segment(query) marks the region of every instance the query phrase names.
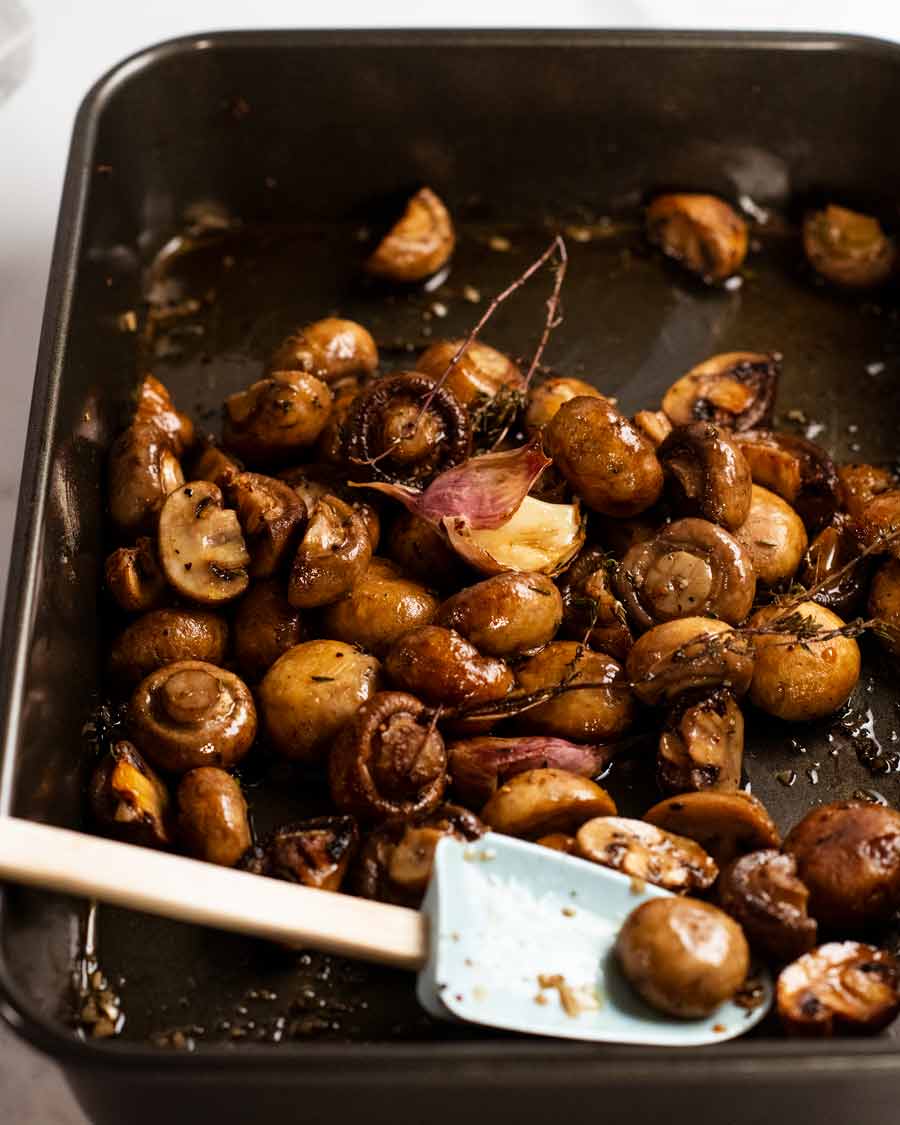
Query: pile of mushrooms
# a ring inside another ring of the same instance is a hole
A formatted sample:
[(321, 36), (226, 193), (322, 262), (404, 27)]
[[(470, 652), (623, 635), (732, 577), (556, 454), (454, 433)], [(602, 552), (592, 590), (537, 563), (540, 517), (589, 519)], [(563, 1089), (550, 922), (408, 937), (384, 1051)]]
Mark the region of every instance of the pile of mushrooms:
[[(790, 1035), (878, 1030), (900, 1010), (900, 971), (892, 955), (866, 942), (900, 903), (900, 812), (862, 802), (838, 802), (805, 815), (783, 841), (767, 810), (742, 786), (743, 726), (756, 710), (792, 723), (822, 718), (845, 705), (860, 675), (860, 652), (847, 617), (862, 611), (886, 623), (889, 652), (900, 633), (900, 482), (875, 465), (835, 466), (823, 448), (772, 428), (780, 354), (728, 352), (678, 372), (661, 402), (629, 419), (597, 388), (559, 374), (527, 384), (517, 363), (479, 339), (436, 341), (408, 371), (382, 371), (373, 335), (358, 323), (330, 317), (300, 328), (279, 345), (250, 386), (225, 400), (220, 442), (197, 432), (153, 375), (140, 385), (133, 417), (110, 451), (108, 512), (120, 544), (105, 562), (106, 591), (121, 624), (109, 652), (109, 686), (126, 700), (124, 729), (96, 766), (89, 801), (97, 828), (124, 839), (311, 886), (417, 906), (425, 891), (437, 842), (446, 835), (472, 840), (487, 828), (531, 840), (675, 892), (640, 908), (622, 929), (617, 950), (623, 970), (649, 1004), (684, 1019), (705, 1015), (743, 986), (751, 952), (780, 967), (777, 1011)], [(705, 195), (656, 199), (647, 212), (649, 239), (710, 284), (738, 270), (747, 249), (746, 223), (724, 202)], [(319, 774), (330, 790), (332, 807), (255, 840), (236, 766), (263, 750)], [(456, 241), (448, 212), (434, 192), (422, 189), (365, 264), (381, 284), (410, 284), (445, 266)], [(861, 247), (870, 225), (837, 236), (847, 214), (829, 211), (804, 230), (813, 266), (843, 285), (881, 278), (893, 246)], [(638, 819), (621, 816), (601, 780), (619, 752), (647, 746), (663, 798)], [(501, 394), (518, 405), (504, 437), (487, 445), (478, 412)], [(841, 249), (843, 266), (824, 268), (828, 245)]]

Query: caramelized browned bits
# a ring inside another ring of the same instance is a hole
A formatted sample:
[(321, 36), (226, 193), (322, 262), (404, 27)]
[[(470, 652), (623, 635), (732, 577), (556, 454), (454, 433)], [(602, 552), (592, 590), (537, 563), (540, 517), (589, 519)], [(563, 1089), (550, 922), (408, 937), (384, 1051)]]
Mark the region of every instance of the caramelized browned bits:
[(290, 557), (304, 528), (307, 516), (305, 504), (293, 488), (283, 481), (256, 473), (243, 472), (233, 477), (227, 489), (229, 502), (236, 512), (243, 531), (250, 560), (248, 572), (252, 578), (267, 578), (272, 576)]
[(749, 430), (735, 434), (733, 440), (744, 456), (750, 468), (753, 481), (777, 494), (795, 509), (807, 528), (813, 533), (830, 520), (839, 506), (841, 497), (837, 471), (830, 457), (820, 446), (798, 435), (766, 430)]
[(159, 518), (159, 548), (160, 560), (169, 584), (187, 598), (205, 604), (219, 604), (239, 596), (247, 587), (249, 581), (247, 569), (250, 559), (236, 514), (223, 506), (222, 493), (216, 485), (205, 481), (196, 481), (181, 487), (167, 498)]
[(751, 946), (761, 954), (783, 963), (798, 957), (812, 949), (816, 945), (817, 923), (807, 912), (809, 892), (797, 876), (795, 858), (771, 848), (750, 853), (733, 861), (721, 874), (718, 889), (720, 906), (741, 925)]
[(711, 616), (737, 626), (745, 619), (753, 604), (756, 582), (749, 555), (734, 537), (717, 525), (705, 520), (690, 518), (669, 523), (655, 538), (633, 547), (628, 551), (616, 571), (616, 589), (631, 617), (641, 629), (685, 616)]
[(868, 616), (877, 620), (879, 624), (877, 635), (879, 640), (889, 652), (896, 656), (900, 656), (900, 561), (891, 558), (876, 572), (871, 585), (868, 602)]
[(812, 809), (790, 832), (784, 841), (784, 850), (795, 857), (799, 876), (810, 891), (809, 910), (823, 927), (850, 930), (885, 921), (900, 903), (900, 813), (893, 809), (860, 801), (838, 801)]
[(746, 521), (732, 533), (748, 556), (757, 579), (762, 585), (773, 586), (792, 577), (801, 563), (808, 541), (804, 525), (798, 514), (776, 494), (754, 483), (752, 487), (750, 510)]
[(238, 604), (233, 623), (234, 658), (240, 671), (250, 682), (257, 682), (282, 654), (307, 638), (301, 612), (289, 604), (280, 580), (270, 579), (254, 583)]
[(654, 884), (676, 893), (698, 892), (708, 889), (716, 879), (719, 870), (711, 857), (694, 841), (660, 829), (643, 821), (608, 814), (588, 821), (577, 830), (575, 853), (585, 859), (621, 872), (636, 879)]
[(324, 816), (282, 825), (245, 854), (238, 866), (251, 873), (279, 879), (322, 890), (338, 891), (359, 847), (359, 833), (355, 820), (349, 816)]
[(886, 235), (877, 219), (834, 204), (830, 204), (821, 211), (811, 212), (805, 217), (803, 227), (803, 242), (807, 258), (817, 273), (839, 286), (857, 289), (874, 287), (886, 281), (893, 271), (896, 259), (896, 251), (893, 241)]
[(288, 337), (276, 348), (269, 362), (270, 371), (296, 371), (305, 372), (328, 384), (352, 375), (368, 376), (374, 374), (378, 365), (378, 352), (374, 339), (367, 329), (355, 321), (332, 317), (327, 317), (309, 324)]
[(460, 633), (486, 655), (508, 657), (526, 654), (540, 648), (553, 638), (562, 620), (562, 598), (555, 584), (545, 575), (525, 572), (509, 572), (494, 576), (458, 592), (442, 604), (437, 612), (436, 623)]
[(900, 1010), (900, 967), (895, 957), (886, 951), (854, 941), (828, 943), (803, 955), (783, 970), (778, 978), (776, 996), (778, 1013), (784, 1030), (791, 1036), (827, 1038), (835, 1034), (876, 1034), (893, 1021)]
[[(838, 512), (810, 544), (804, 556), (797, 577), (800, 584), (808, 590), (817, 589), (809, 598), (843, 617), (854, 615), (864, 597), (870, 576), (872, 559), (860, 558), (861, 538), (858, 527), (848, 515)], [(882, 616), (874, 610), (869, 616), (877, 617)]]
[(249, 750), (256, 733), (257, 719), (253, 699), (246, 685), (234, 674), (209, 663), (196, 660), (182, 660), (167, 665), (150, 674), (137, 686), (130, 700), (127, 718), (128, 728), (138, 749), (157, 766), (167, 771), (181, 773), (206, 765), (228, 768), (236, 764)]
[(390, 558), (409, 576), (439, 589), (456, 588), (463, 584), (462, 565), (459, 557), (442, 536), (431, 524), (410, 512), (403, 510), (394, 517), (385, 545)]
[(609, 516), (628, 517), (640, 513), (656, 502), (662, 490), (663, 475), (653, 447), (646, 437), (605, 398), (580, 396), (563, 403), (544, 430), (545, 446), (554, 463), (573, 489), (590, 509)]
[(400, 692), (382, 692), (363, 703), (340, 733), (329, 754), (328, 769), (331, 796), (337, 808), (366, 822), (376, 823), (395, 818), (407, 819), (432, 812), (441, 803), (447, 783), (447, 759), (443, 739), (435, 727), (435, 715), (413, 696)]
[(695, 840), (710, 854), (721, 870), (738, 855), (766, 848), (777, 848), (781, 842), (778, 831), (763, 804), (751, 795), (742, 791), (731, 793), (705, 791), (684, 794), (659, 802), (644, 814), (644, 820), (666, 830)]
[(530, 731), (588, 743), (615, 739), (629, 729), (635, 717), (635, 702), (621, 665), (609, 656), (594, 652), (577, 642), (561, 641), (551, 643), (517, 669), (520, 688), (527, 693), (564, 685), (591, 684), (589, 688), (569, 690), (527, 711), (524, 721)]
[(225, 621), (213, 612), (199, 609), (164, 608), (147, 612), (127, 626), (112, 643), (109, 665), (111, 678), (119, 684), (133, 685), (157, 669), (176, 661), (187, 660), (199, 660), (218, 665), (223, 662), (227, 648), (228, 627)]
[(537, 433), (554, 418), (562, 405), (576, 397), (603, 397), (598, 389), (585, 381), (571, 377), (551, 377), (532, 384), (528, 394), (525, 415), (525, 427), (529, 434)]
[(393, 684), (433, 705), (442, 704), (446, 706), (475, 705), (501, 699), (511, 691), (516, 680), (505, 661), (481, 655), (475, 647), (453, 630), (434, 625), (426, 625), (413, 630), (403, 636), (392, 646), (385, 660), (385, 671)]
[(767, 424), (771, 421), (771, 416), (779, 378), (781, 356), (777, 353), (730, 352), (715, 355), (694, 367), (671, 386), (663, 398), (662, 410), (674, 426), (683, 426), (699, 420), (740, 431)]
[(669, 436), (672, 431), (673, 426), (666, 414), (661, 411), (653, 411), (641, 410), (634, 415), (633, 422), (635, 426), (648, 440), (655, 449)]
[(896, 478), (888, 469), (873, 465), (856, 463), (838, 466), (836, 472), (839, 483), (840, 506), (854, 519), (858, 519), (869, 502), (877, 496), (896, 488)]
[(138, 388), (134, 422), (140, 425), (151, 423), (170, 439), (175, 455), (180, 456), (192, 446), (194, 439), (194, 425), (190, 418), (184, 413), (177, 411), (165, 385), (151, 374), (147, 374)]
[(223, 429), (223, 442), (226, 448), (251, 464), (277, 464), (289, 461), (315, 442), (329, 419), (333, 398), (329, 387), (314, 375), (301, 371), (277, 371), (256, 382), (245, 390), (229, 396), (225, 401), (225, 415)]
[[(752, 638), (756, 654), (754, 670), (749, 695), (755, 706), (781, 719), (792, 721), (807, 721), (829, 715), (845, 704), (859, 679), (860, 665), (859, 645), (851, 636), (827, 635), (846, 626), (840, 617), (813, 601), (787, 607), (770, 606), (758, 611), (748, 625), (755, 630), (774, 628), (774, 632), (761, 632)], [(826, 637), (821, 640), (813, 639), (818, 631)]]
[(612, 576), (615, 570), (615, 563), (605, 551), (595, 547), (587, 547), (582, 550), (574, 562), (558, 579), (564, 607), (563, 632), (565, 636), (582, 641), (596, 651), (604, 653), (621, 662), (625, 660), (633, 642), (625, 609), (614, 593)]
[(676, 428), (659, 448), (658, 457), (666, 476), (667, 492), (678, 511), (685, 515), (699, 516), (733, 531), (745, 523), (750, 511), (752, 482), (749, 465), (726, 431), (710, 423), (697, 422)]
[(338, 732), (355, 714), (359, 707), (380, 689), (381, 667), (377, 660), (352, 646), (338, 641), (314, 640), (297, 645), (285, 652), (267, 672), (258, 689), (258, 700), (267, 735), (274, 748), (286, 758), (317, 763), (325, 758)]
[(491, 828), (504, 834), (532, 839), (558, 832), (573, 834), (586, 822), (596, 817), (616, 816), (615, 802), (605, 790), (591, 780), (559, 769), (541, 768), (517, 774), (502, 785), (482, 809), (481, 818)]
[(455, 234), (449, 213), (440, 198), (429, 187), (423, 187), (410, 198), (403, 214), (379, 244), (367, 261), (365, 268), (371, 274), (388, 280), (400, 282), (413, 282), (425, 279), (446, 264), (452, 254), (455, 244)]
[(459, 360), (447, 376), (448, 368), (464, 341), (459, 339), (437, 341), (424, 351), (415, 364), (417, 371), (439, 382), (446, 375), (443, 383), (453, 394), (463, 407), (470, 410), (493, 398), (502, 390), (520, 392), (524, 384), (523, 376), (518, 366), (503, 353), (477, 340), (470, 343)]
[(115, 440), (110, 451), (108, 469), (108, 497), (110, 514), (119, 531), (128, 537), (155, 533), (160, 511), (167, 496), (184, 484), (183, 472), (169, 436), (152, 423), (133, 423)]
[(646, 230), (648, 239), (660, 248), (665, 255), (675, 260), (707, 283), (722, 282), (737, 271), (745, 259), (748, 247), (747, 224), (734, 209), (722, 200), (711, 195), (680, 193), (659, 196), (648, 206), (646, 214)]
[(628, 655), (626, 669), (633, 692), (642, 702), (652, 705), (668, 703), (687, 692), (707, 691), (726, 686), (737, 697), (747, 693), (753, 675), (754, 651), (751, 643), (723, 622), (710, 618), (690, 617), (679, 619), (656, 626), (638, 638)]
[(92, 776), (88, 793), (91, 810), (95, 820), (105, 833), (130, 843), (153, 847), (165, 848), (172, 844), (172, 831), (170, 801), (166, 787), (130, 742), (119, 740), (101, 760)]
[(104, 570), (106, 586), (119, 608), (127, 612), (144, 612), (160, 605), (165, 597), (167, 586), (158, 558), (154, 541), (148, 537), (139, 537), (133, 547), (120, 547), (112, 552), (106, 559)]
[(725, 913), (709, 903), (684, 898), (656, 898), (641, 904), (626, 919), (616, 942), (616, 954), (625, 976), (644, 1000), (659, 1011), (677, 1018), (698, 1019), (712, 1014), (719, 1005), (734, 996), (744, 982), (749, 968), (749, 952), (746, 940), (737, 923)]
[(349, 593), (368, 568), (373, 552), (372, 540), (362, 516), (345, 502), (332, 495), (326, 495), (316, 502), (293, 561), (288, 584), (288, 598), (292, 606), (304, 609), (329, 605)]
[(208, 862), (228, 867), (234, 866), (250, 846), (251, 838), (246, 802), (237, 781), (221, 768), (202, 767), (185, 773), (179, 784), (177, 794), (179, 839), (189, 854)]
[(744, 739), (744, 717), (728, 689), (720, 689), (702, 698), (681, 697), (667, 719), (665, 728), (660, 737), (657, 759), (657, 779), (662, 790), (674, 794), (698, 790), (736, 791), (740, 785)]

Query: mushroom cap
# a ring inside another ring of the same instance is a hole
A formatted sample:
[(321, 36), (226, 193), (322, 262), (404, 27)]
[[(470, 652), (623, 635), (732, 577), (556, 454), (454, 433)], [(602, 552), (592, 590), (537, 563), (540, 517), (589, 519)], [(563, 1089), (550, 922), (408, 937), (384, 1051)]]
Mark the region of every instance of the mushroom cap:
[(875, 573), (870, 589), (868, 603), (869, 616), (878, 619), (881, 626), (877, 634), (878, 638), (893, 656), (900, 656), (900, 560), (891, 558)]
[(733, 531), (745, 522), (750, 511), (752, 482), (750, 468), (745, 458), (727, 431), (708, 422), (696, 422), (675, 428), (656, 451), (666, 477), (667, 494), (677, 509), (685, 515), (699, 516)]
[(781, 355), (776, 353), (729, 352), (715, 355), (695, 366), (669, 388), (663, 398), (662, 409), (673, 425), (680, 426), (699, 421), (707, 421), (741, 430), (767, 424), (770, 420), (779, 378)]
[(158, 558), (154, 541), (148, 537), (139, 537), (133, 546), (122, 546), (110, 553), (105, 562), (104, 571), (105, 584), (119, 608), (127, 612), (143, 612), (154, 608), (164, 601), (167, 585)]
[(288, 586), (288, 599), (292, 606), (303, 609), (317, 608), (337, 601), (351, 591), (369, 566), (373, 549), (372, 541), (362, 516), (349, 505), (329, 493), (315, 503), (292, 564)]
[(246, 802), (237, 781), (224, 770), (213, 767), (200, 767), (185, 774), (180, 781), (177, 792), (179, 839), (190, 854), (208, 862), (228, 867), (234, 866), (252, 843)]
[(327, 317), (311, 323), (289, 336), (275, 349), (269, 364), (271, 371), (304, 371), (328, 384), (356, 375), (368, 376), (374, 374), (378, 366), (378, 352), (376, 343), (370, 332), (358, 322), (335, 317)]
[(817, 923), (807, 912), (809, 892), (798, 876), (795, 858), (773, 849), (763, 849), (737, 858), (721, 873), (718, 890), (721, 907), (740, 923), (752, 947), (761, 953), (780, 962), (786, 962), (812, 949), (816, 945)]
[(173, 841), (170, 799), (165, 785), (130, 742), (123, 740), (114, 744), (95, 769), (89, 785), (88, 794), (92, 814), (104, 831), (127, 842), (153, 847), (169, 847)]
[(222, 493), (216, 485), (207, 481), (195, 481), (182, 486), (167, 497), (159, 517), (159, 551), (161, 563), (169, 584), (185, 597), (203, 604), (217, 604), (231, 600), (244, 592), (249, 582), (247, 570), (250, 559), (236, 514), (223, 506)]
[(624, 873), (637, 880), (645, 881), (677, 893), (704, 891), (713, 884), (719, 871), (712, 858), (695, 841), (661, 829), (644, 821), (604, 814), (582, 824), (576, 835), (576, 854), (585, 859)]
[(244, 535), (250, 559), (247, 573), (254, 578), (267, 578), (272, 576), (291, 555), (304, 528), (307, 515), (306, 505), (294, 488), (284, 481), (257, 473), (243, 472), (232, 476), (227, 488), (229, 504), (235, 509)]
[(759, 582), (770, 587), (789, 578), (796, 573), (808, 544), (807, 534), (803, 522), (793, 508), (776, 494), (754, 483), (752, 487), (750, 511), (744, 523), (733, 532), (734, 539), (741, 545)]
[(704, 791), (683, 794), (659, 802), (644, 814), (644, 820), (668, 831), (695, 840), (710, 854), (721, 869), (737, 856), (747, 852), (780, 847), (780, 838), (777, 828), (762, 803), (750, 794), (742, 791), (730, 793)]
[(535, 838), (556, 832), (572, 833), (587, 821), (595, 817), (613, 816), (617, 813), (614, 801), (604, 789), (587, 778), (556, 768), (538, 768), (519, 773), (500, 786), (481, 811), (481, 819), (496, 831), (513, 836)]
[(886, 235), (876, 218), (830, 203), (824, 210), (807, 213), (803, 225), (803, 242), (807, 258), (817, 273), (839, 286), (854, 289), (870, 288), (881, 284), (889, 278), (896, 264), (896, 249), (893, 241)]
[(744, 733), (744, 717), (728, 689), (720, 689), (701, 698), (682, 697), (667, 718), (665, 729), (660, 737), (657, 761), (657, 778), (662, 789), (674, 794), (696, 790), (736, 791), (740, 784), (743, 755)]
[(501, 699), (510, 693), (516, 678), (503, 660), (481, 655), (475, 647), (453, 630), (434, 625), (425, 625), (410, 631), (394, 643), (385, 659), (385, 670), (393, 684), (433, 705), (442, 704), (449, 706), (472, 705)]
[(403, 214), (383, 239), (365, 264), (366, 271), (375, 276), (398, 282), (413, 282), (422, 280), (439, 270), (451, 256), (455, 245), (455, 234), (451, 218), (441, 199), (429, 187), (423, 187), (410, 198)]
[(580, 640), (596, 651), (604, 653), (621, 662), (625, 660), (633, 642), (625, 608), (613, 590), (613, 577), (616, 567), (615, 562), (605, 550), (595, 547), (585, 547), (558, 580), (564, 607), (563, 636)]
[(250, 463), (265, 464), (282, 463), (315, 443), (327, 422), (331, 411), (333, 399), (331, 390), (322, 380), (305, 371), (290, 370), (273, 372), (244, 390), (228, 397), (225, 401), (222, 441), (226, 448)]
[(652, 705), (671, 702), (684, 693), (726, 687), (736, 696), (742, 696), (749, 688), (753, 673), (753, 650), (751, 645), (725, 623), (716, 619), (697, 617), (685, 617), (658, 625), (638, 638), (628, 655), (626, 669), (634, 694), (643, 702)]
[(276, 579), (256, 581), (237, 605), (232, 628), (235, 660), (242, 675), (252, 682), (258, 681), (283, 653), (307, 638), (303, 615), (288, 602), (282, 582)]
[(487, 655), (506, 657), (533, 652), (549, 642), (557, 632), (562, 619), (562, 598), (556, 585), (545, 575), (533, 572), (505, 572), (463, 589), (442, 603), (437, 612), (435, 623), (457, 631)]
[(876, 1034), (894, 1020), (900, 1010), (900, 966), (894, 956), (884, 950), (854, 941), (827, 943), (803, 955), (782, 970), (777, 982), (776, 993), (777, 1011), (787, 1035), (823, 1038), (836, 1033)]
[(445, 384), (465, 408), (470, 409), (493, 397), (503, 388), (519, 391), (524, 385), (524, 379), (518, 366), (502, 352), (478, 340), (470, 342), (460, 358), (448, 373), (451, 363), (464, 342), (462, 338), (436, 341), (425, 350), (416, 362), (416, 370), (438, 381), (446, 375)]
[(161, 608), (144, 614), (133, 621), (114, 639), (110, 651), (109, 667), (111, 678), (120, 684), (135, 684), (155, 670), (175, 661), (188, 660), (199, 660), (218, 665), (224, 661), (229, 633), (228, 626), (224, 619), (211, 611), (194, 608)]
[(167, 496), (184, 483), (183, 472), (170, 438), (152, 422), (135, 422), (119, 435), (110, 449), (108, 469), (108, 499), (110, 515), (120, 531), (127, 535), (155, 534), (160, 511)]
[(535, 434), (551, 421), (563, 404), (577, 397), (603, 397), (598, 389), (591, 384), (573, 377), (551, 377), (533, 383), (529, 390), (525, 414), (525, 427), (530, 436)]

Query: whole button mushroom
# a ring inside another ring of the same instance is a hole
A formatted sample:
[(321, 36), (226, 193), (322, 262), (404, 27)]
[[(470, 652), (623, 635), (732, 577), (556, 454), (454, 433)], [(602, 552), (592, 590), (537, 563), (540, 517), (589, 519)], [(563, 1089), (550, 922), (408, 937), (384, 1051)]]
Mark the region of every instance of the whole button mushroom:
[(209, 764), (227, 769), (240, 761), (251, 747), (256, 734), (257, 718), (253, 699), (246, 685), (232, 673), (204, 661), (182, 660), (162, 667), (145, 678), (136, 688), (129, 703), (127, 721), (132, 738), (140, 751), (156, 765), (177, 774)]
[(167, 585), (159, 561), (154, 541), (148, 537), (139, 537), (133, 547), (119, 547), (106, 558), (104, 570), (105, 585), (119, 607), (126, 612), (143, 612), (154, 609), (164, 601)]
[(297, 645), (285, 652), (268, 671), (259, 686), (258, 699), (267, 734), (274, 748), (286, 758), (307, 762), (319, 762), (325, 759), (339, 730), (352, 719), (359, 707), (380, 689), (381, 667), (377, 660), (352, 646), (338, 641), (314, 640)]
[(333, 495), (325, 495), (316, 502), (291, 567), (287, 595), (291, 606), (303, 609), (316, 608), (336, 602), (350, 592), (368, 568), (373, 552), (372, 540), (362, 516), (349, 505)]
[(378, 353), (376, 343), (367, 329), (355, 321), (333, 317), (327, 317), (309, 324), (286, 338), (275, 350), (268, 365), (272, 371), (300, 371), (308, 373), (328, 384), (353, 375), (371, 376), (378, 367)]
[(900, 1010), (900, 966), (892, 954), (872, 946), (853, 941), (827, 943), (805, 954), (783, 969), (778, 979), (776, 993), (777, 1010), (784, 1030), (791, 1036), (826, 1038), (838, 1033), (859, 1034), (876, 1034), (893, 1021)]
[(656, 452), (666, 476), (667, 494), (678, 511), (685, 515), (698, 516), (734, 531), (745, 522), (750, 512), (752, 483), (750, 469), (743, 455), (725, 430), (710, 423), (698, 422), (674, 429)]
[(758, 708), (783, 720), (806, 721), (827, 716), (841, 707), (849, 698), (860, 676), (860, 648), (853, 638), (839, 634), (846, 624), (836, 614), (814, 602), (803, 602), (787, 607), (770, 606), (761, 610), (750, 619), (756, 656), (749, 698)]
[(226, 449), (252, 464), (282, 464), (315, 443), (328, 420), (332, 406), (333, 397), (328, 385), (315, 376), (303, 371), (274, 371), (245, 390), (229, 396), (225, 401), (222, 441)]
[(451, 218), (441, 199), (429, 187), (423, 187), (410, 198), (403, 214), (381, 241), (365, 265), (367, 272), (375, 276), (396, 282), (414, 282), (423, 280), (444, 266), (452, 254), (455, 244), (455, 234)]
[(512, 657), (535, 651), (552, 640), (562, 620), (562, 599), (558, 589), (548, 577), (540, 573), (510, 572), (494, 576), (458, 592), (439, 607), (436, 617), (437, 624), (456, 631), (465, 637), (483, 653), (493, 656)]
[(660, 247), (663, 253), (709, 284), (724, 281), (738, 270), (746, 257), (749, 242), (747, 224), (729, 204), (713, 195), (690, 193), (660, 195), (648, 206), (646, 214), (646, 233), (650, 242)]
[(627, 517), (640, 513), (656, 502), (662, 490), (663, 475), (653, 447), (646, 437), (604, 397), (578, 396), (562, 404), (544, 430), (545, 446), (554, 463), (573, 489), (591, 510), (610, 516)]
[(780, 836), (771, 816), (760, 801), (748, 793), (741, 791), (730, 793), (705, 791), (688, 793), (659, 802), (644, 814), (644, 820), (665, 830), (697, 841), (722, 869), (736, 857), (751, 851), (780, 847)]
[(875, 574), (869, 591), (868, 608), (869, 616), (880, 623), (876, 634), (887, 650), (894, 656), (900, 656), (900, 561), (891, 558)]
[(743, 756), (744, 730), (743, 716), (732, 695), (726, 688), (698, 698), (681, 697), (667, 719), (665, 728), (660, 737), (657, 759), (657, 780), (664, 791), (675, 794), (697, 790), (735, 791), (739, 788)]
[(765, 849), (747, 854), (733, 861), (721, 874), (718, 890), (720, 906), (740, 923), (752, 947), (764, 955), (782, 963), (798, 957), (812, 949), (816, 945), (817, 923), (807, 912), (809, 892), (798, 876), (795, 858), (772, 849)]
[(170, 437), (153, 423), (133, 423), (115, 441), (110, 449), (108, 469), (108, 498), (110, 514), (119, 531), (128, 536), (154, 533), (166, 497), (184, 484), (184, 475)]
[(159, 517), (159, 551), (161, 563), (169, 584), (183, 596), (203, 604), (217, 604), (231, 600), (244, 592), (249, 582), (247, 567), (250, 561), (237, 516), (232, 510), (224, 508), (221, 490), (211, 482), (197, 481), (183, 486), (167, 497)]
[(775, 353), (730, 352), (715, 355), (695, 366), (671, 386), (663, 398), (662, 409), (674, 426), (683, 426), (698, 421), (706, 421), (740, 431), (767, 424), (770, 420), (780, 374), (781, 354)]
[(621, 662), (625, 660), (633, 642), (625, 608), (614, 592), (612, 579), (616, 569), (615, 561), (604, 550), (594, 547), (585, 547), (573, 563), (558, 579), (558, 585), (563, 599), (564, 613), (562, 629), (564, 636), (580, 640), (596, 651), (604, 653)]
[(900, 558), (900, 489), (892, 489), (876, 496), (865, 505), (858, 521), (864, 545), (880, 553), (886, 553)]
[(603, 397), (598, 389), (585, 381), (572, 377), (552, 377), (532, 384), (528, 394), (525, 415), (525, 430), (531, 435), (539, 432), (549, 423), (564, 404), (575, 397)]
[(811, 212), (805, 217), (803, 225), (803, 243), (808, 260), (817, 273), (839, 286), (854, 289), (870, 288), (882, 284), (890, 277), (896, 263), (896, 251), (893, 241), (886, 235), (876, 218), (830, 203), (824, 210)]
[(481, 811), (481, 819), (494, 830), (508, 835), (532, 839), (558, 832), (573, 834), (580, 826), (596, 817), (616, 816), (615, 802), (602, 787), (587, 778), (555, 768), (540, 768), (519, 773), (504, 783), (489, 800)]
[(96, 823), (108, 834), (129, 843), (165, 849), (172, 844), (173, 832), (170, 798), (165, 785), (130, 742), (123, 740), (114, 744), (95, 769), (88, 787), (89, 804)]
[(732, 535), (745, 551), (758, 581), (766, 586), (773, 586), (793, 576), (799, 567), (808, 543), (805, 527), (798, 514), (781, 497), (754, 483), (751, 492), (751, 504), (747, 519)]
[(504, 698), (513, 688), (515, 681), (513, 674), (504, 661), (481, 655), (476, 648), (453, 630), (429, 624), (408, 632), (393, 645), (385, 659), (385, 670), (393, 684), (433, 705), (459, 706), (486, 703)]
[(690, 899), (669, 897), (652, 899), (640, 905), (628, 916), (617, 938), (615, 952), (623, 973), (640, 996), (653, 1008), (677, 1018), (698, 1019), (711, 1015), (721, 1004), (735, 996), (745, 980), (749, 969), (749, 949), (739, 924), (712, 904)]
[(133, 685), (157, 669), (176, 661), (198, 660), (217, 665), (223, 662), (227, 648), (229, 631), (226, 622), (216, 614), (208, 610), (166, 608), (151, 611), (136, 619), (113, 640), (110, 652), (109, 667), (111, 679), (120, 684)]
[(237, 781), (223, 770), (213, 767), (202, 767), (185, 773), (179, 784), (177, 794), (179, 839), (189, 854), (205, 861), (227, 867), (233, 867), (252, 844), (246, 802)]
[(610, 815), (597, 817), (583, 824), (576, 834), (575, 854), (582, 858), (626, 874), (638, 881), (645, 881), (677, 893), (704, 891), (713, 885), (719, 870), (710, 856), (694, 841), (660, 829), (643, 821)]
[(257, 682), (282, 654), (306, 639), (306, 631), (301, 613), (289, 604), (280, 581), (273, 579), (255, 582), (238, 604), (232, 627), (235, 660), (241, 673), (251, 682)]
[(239, 865), (241, 869), (251, 873), (279, 879), (322, 890), (338, 891), (359, 848), (359, 831), (353, 816), (324, 816), (282, 825), (244, 855)]
[(518, 366), (502, 352), (477, 340), (468, 344), (459, 360), (451, 368), (451, 364), (465, 341), (461, 339), (437, 341), (424, 351), (416, 363), (416, 370), (437, 381), (444, 379), (443, 385), (450, 390), (463, 407), (470, 410), (475, 409), (494, 398), (500, 392), (520, 392), (524, 384), (523, 376)]
[(406, 575), (441, 590), (456, 589), (463, 584), (461, 559), (437, 530), (429, 522), (404, 509), (396, 515), (386, 536), (386, 549), (389, 556)]
[(247, 573), (253, 578), (267, 578), (276, 573), (291, 556), (304, 529), (307, 515), (306, 506), (294, 489), (286, 482), (260, 474), (244, 472), (233, 477), (226, 490), (229, 503), (236, 511), (244, 536), (250, 560)]
[(887, 920), (900, 903), (900, 811), (860, 801), (838, 801), (815, 808), (790, 830), (784, 842), (784, 850), (795, 858), (799, 877), (808, 889), (810, 911), (821, 926), (836, 929), (858, 929)]

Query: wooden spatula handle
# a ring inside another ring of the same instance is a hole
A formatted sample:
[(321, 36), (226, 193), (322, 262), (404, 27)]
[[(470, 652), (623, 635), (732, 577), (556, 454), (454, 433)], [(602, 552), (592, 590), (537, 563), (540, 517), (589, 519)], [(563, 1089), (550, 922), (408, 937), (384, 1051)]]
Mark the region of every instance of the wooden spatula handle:
[(0, 817), (0, 879), (98, 900), (160, 916), (262, 937), (313, 949), (414, 970), (423, 966), (427, 951), (427, 931), (424, 917), (414, 910), (318, 890), (81, 833), (11, 817)]

